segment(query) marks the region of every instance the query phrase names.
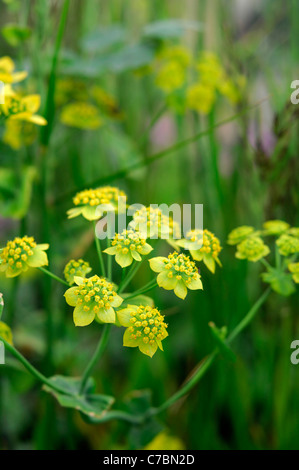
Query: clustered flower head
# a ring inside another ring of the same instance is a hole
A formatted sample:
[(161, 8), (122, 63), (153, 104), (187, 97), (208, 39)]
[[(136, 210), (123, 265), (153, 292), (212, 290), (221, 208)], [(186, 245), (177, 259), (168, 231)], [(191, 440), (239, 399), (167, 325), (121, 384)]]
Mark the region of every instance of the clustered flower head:
[(266, 221), (263, 225), (264, 233), (266, 235), (280, 235), (285, 232), (287, 231), (290, 226), (289, 224), (284, 221), (278, 220), (268, 220), (270, 221)]
[(8, 241), (7, 245), (2, 250), (0, 253), (0, 271), (5, 272), (6, 277), (14, 277), (26, 271), (31, 267), (40, 267), (48, 265), (48, 259), (45, 251), (49, 248), (49, 244), (36, 244), (36, 243), (33, 237), (24, 236), (23, 238), (17, 237), (12, 241)]
[(187, 288), (193, 290), (203, 289), (201, 279), (197, 268), (194, 262), (188, 256), (175, 252), (168, 255), (168, 258), (164, 257), (156, 257), (149, 260), (150, 266), (153, 271), (159, 273), (157, 277), (157, 284), (167, 290), (174, 290), (174, 292), (179, 298), (184, 299), (187, 294)]
[(132, 264), (133, 260), (140, 261), (142, 260), (142, 256), (149, 254), (153, 249), (147, 242), (146, 244), (146, 239), (141, 236), (141, 234), (131, 229), (129, 230), (125, 230), (120, 234), (116, 234), (114, 238), (111, 243), (112, 246), (103, 251), (109, 255), (115, 255), (115, 261), (123, 268), (128, 266)]
[(255, 231), (254, 227), (249, 226), (245, 225), (244, 226), (240, 226), (231, 231), (228, 236), (228, 240), (227, 243), (231, 245), (239, 244), (241, 242), (245, 239), (252, 235)]
[(202, 230), (200, 229), (196, 229), (188, 232), (185, 239), (179, 241), (178, 245), (183, 247), (189, 250), (192, 258), (198, 261), (203, 261), (209, 270), (213, 273), (215, 272), (216, 263), (221, 267), (221, 263), (218, 256), (222, 248), (219, 240), (213, 233), (206, 229)]
[(115, 323), (116, 319), (114, 308), (118, 307), (122, 304), (123, 300), (114, 290), (114, 285), (105, 279), (95, 275), (90, 278), (75, 277), (75, 283), (78, 285), (68, 289), (65, 293), (66, 302), (71, 306), (75, 308), (73, 314), (74, 322), (76, 326), (86, 326), (90, 324), (95, 320), (101, 323)]
[(77, 259), (79, 260), (70, 260), (66, 265), (64, 269), (64, 276), (69, 285), (73, 285), (75, 282), (75, 277), (81, 277), (85, 278), (88, 273), (92, 270), (88, 262), (87, 262), (82, 259)]
[(170, 47), (165, 47), (157, 54), (157, 64), (158, 70), (156, 76), (156, 85), (166, 93), (169, 93), (182, 87), (185, 83), (187, 72), (187, 68), (191, 60), (191, 56), (188, 50), (182, 46), (168, 46)]
[(164, 316), (160, 313), (158, 309), (150, 306), (144, 306), (128, 305), (128, 307), (120, 310), (117, 313), (119, 323), (126, 328), (123, 340), (123, 345), (129, 347), (138, 347), (141, 352), (151, 357), (154, 355), (158, 347), (163, 351), (162, 340), (168, 336), (167, 329), (167, 325), (164, 321)]
[(0, 58), (0, 81), (4, 83), (9, 84), (16, 83), (22, 81), (27, 77), (27, 71), (15, 72), (15, 64), (13, 60), (9, 57), (5, 56)]
[(270, 253), (270, 249), (259, 236), (250, 236), (237, 245), (236, 257), (240, 259), (246, 259), (250, 261), (255, 262), (266, 256)]
[(130, 223), (130, 226), (137, 230), (146, 238), (163, 238), (167, 239), (173, 235), (174, 227), (174, 223), (171, 217), (164, 215), (161, 209), (150, 206), (148, 207), (143, 207), (135, 212), (133, 215), (133, 219)]
[(288, 266), (288, 270), (292, 273), (292, 277), (295, 283), (299, 283), (299, 262), (295, 262), (297, 263), (290, 263)]
[(91, 130), (98, 129), (103, 123), (103, 121), (98, 108), (92, 104), (85, 102), (73, 102), (75, 103), (70, 103), (64, 106), (60, 118), (61, 122), (68, 126), (77, 128), (82, 129), (86, 129)]
[(81, 215), (86, 219), (90, 221), (100, 219), (105, 212), (113, 211), (115, 212), (124, 210), (126, 196), (124, 192), (114, 187), (107, 186), (94, 189), (85, 190), (76, 194), (72, 201), (76, 207), (69, 209), (67, 213), (69, 218), (73, 218)]
[(0, 105), (0, 114), (6, 119), (12, 120), (25, 121), (33, 123), (39, 125), (46, 125), (47, 121), (41, 116), (35, 114), (40, 107), (40, 96), (36, 94), (33, 95), (23, 96), (16, 93), (8, 85), (4, 90), (5, 99), (3, 104)]
[(299, 252), (299, 238), (296, 237), (292, 235), (287, 234), (283, 234), (277, 239), (276, 244), (278, 247), (279, 253), (284, 256), (288, 256)]

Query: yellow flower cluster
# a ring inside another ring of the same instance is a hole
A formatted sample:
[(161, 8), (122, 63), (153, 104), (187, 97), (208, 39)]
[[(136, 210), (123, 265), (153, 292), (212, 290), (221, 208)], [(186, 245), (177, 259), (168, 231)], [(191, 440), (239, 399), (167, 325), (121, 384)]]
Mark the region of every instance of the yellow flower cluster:
[(114, 238), (111, 243), (112, 246), (103, 251), (109, 255), (115, 255), (115, 261), (123, 268), (128, 266), (132, 264), (133, 260), (140, 261), (142, 260), (142, 256), (149, 254), (153, 249), (150, 245), (146, 243), (146, 239), (141, 237), (139, 233), (132, 230), (125, 230), (120, 234), (116, 234)]
[(284, 221), (278, 220), (269, 220), (264, 223), (263, 226), (264, 231), (264, 235), (279, 235), (287, 231), (290, 226), (289, 224)]
[(288, 234), (283, 234), (277, 239), (276, 244), (281, 255), (286, 256), (288, 256), (292, 254), (299, 253), (299, 238), (296, 237)]
[(86, 277), (87, 274), (92, 270), (88, 262), (85, 261), (81, 259), (77, 259), (79, 260), (70, 260), (67, 264), (64, 269), (64, 276), (69, 285), (71, 285), (75, 283), (75, 276), (82, 277)]
[(47, 121), (42, 117), (35, 114), (40, 107), (40, 96), (35, 94), (26, 96), (24, 96), (14, 91), (11, 85), (17, 82), (24, 80), (27, 76), (27, 72), (14, 72), (15, 65), (12, 59), (6, 56), (1, 58), (0, 59), (0, 80), (5, 84), (4, 91), (4, 103), (0, 104), (0, 115), (6, 120), (10, 120), (27, 121), (39, 125), (46, 125)]
[(256, 236), (252, 236), (247, 238), (237, 245), (237, 250), (236, 257), (240, 259), (246, 259), (255, 262), (266, 256), (271, 252), (269, 248), (260, 237)]
[(74, 279), (77, 286), (72, 287), (64, 293), (67, 303), (71, 306), (75, 307), (73, 315), (74, 322), (76, 326), (87, 326), (95, 320), (101, 323), (115, 323), (116, 318), (114, 308), (120, 306), (123, 300), (114, 290), (113, 284), (104, 279), (96, 275), (90, 278), (75, 277)]
[(295, 262), (297, 263), (290, 263), (288, 266), (288, 270), (292, 273), (292, 277), (295, 283), (299, 283), (299, 262)]
[(253, 227), (244, 225), (246, 226), (241, 226), (234, 229), (229, 233), (227, 243), (231, 245), (239, 244), (241, 242), (245, 239), (252, 235), (255, 231)]
[(203, 261), (209, 270), (213, 273), (215, 272), (216, 263), (221, 267), (221, 263), (218, 256), (222, 248), (219, 240), (213, 233), (206, 229), (203, 230), (197, 229), (188, 232), (185, 239), (178, 241), (178, 245), (183, 247), (189, 250), (192, 258), (198, 261)]
[(68, 126), (88, 130), (94, 130), (99, 128), (103, 123), (100, 113), (97, 107), (91, 104), (84, 102), (76, 102), (68, 104), (64, 107), (61, 113), (60, 119), (62, 123)]
[(159, 53), (157, 57), (157, 63), (158, 71), (156, 77), (156, 85), (165, 92), (169, 93), (182, 87), (186, 80), (187, 68), (191, 60), (191, 56), (188, 50), (181, 46), (174, 46), (172, 47), (165, 47)]
[(162, 340), (168, 336), (167, 329), (167, 325), (164, 321), (164, 316), (160, 313), (158, 309), (148, 306), (144, 306), (128, 305), (128, 307), (117, 312), (117, 316), (120, 324), (127, 328), (124, 334), (123, 342), (124, 346), (131, 347), (139, 347), (141, 352), (152, 357), (158, 347), (163, 351)]
[(187, 288), (192, 290), (203, 289), (202, 284), (198, 270), (194, 262), (188, 256), (175, 252), (168, 255), (168, 258), (162, 257), (156, 257), (149, 260), (150, 266), (153, 271), (159, 273), (157, 277), (157, 284), (167, 290), (174, 290), (174, 293), (180, 298), (184, 299), (187, 294)]
[(85, 190), (80, 192), (73, 198), (73, 202), (76, 207), (71, 209), (67, 212), (69, 218), (73, 218), (81, 215), (88, 220), (96, 220), (101, 218), (105, 212), (112, 211), (120, 211), (124, 210), (126, 196), (124, 192), (114, 187), (107, 186), (94, 189)]
[(132, 222), (130, 222), (130, 226), (137, 230), (146, 238), (153, 238), (157, 237), (162, 238), (167, 238), (172, 236), (174, 231), (174, 223), (171, 217), (167, 216), (162, 213), (161, 209), (150, 206), (148, 207), (143, 207), (139, 210), (134, 213)]
[(49, 248), (49, 244), (36, 244), (36, 243), (33, 237), (24, 236), (23, 238), (16, 237), (13, 241), (8, 241), (8, 242), (5, 248), (3, 248), (0, 254), (0, 271), (5, 272), (6, 277), (13, 277), (17, 276), (23, 272), (27, 271), (29, 267), (39, 267), (48, 265), (48, 259), (45, 251)]

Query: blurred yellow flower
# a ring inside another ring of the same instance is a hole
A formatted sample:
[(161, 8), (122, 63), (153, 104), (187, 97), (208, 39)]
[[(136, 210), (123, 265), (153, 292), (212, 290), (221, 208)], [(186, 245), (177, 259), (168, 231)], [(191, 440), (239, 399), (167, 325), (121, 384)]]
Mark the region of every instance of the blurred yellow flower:
[(195, 83), (187, 88), (186, 102), (188, 107), (200, 113), (208, 114), (211, 110), (215, 101), (215, 97), (216, 97), (214, 88), (210, 84), (206, 83)]
[(15, 66), (14, 62), (10, 57), (6, 56), (0, 58), (0, 79), (3, 83), (10, 84), (19, 82), (23, 80), (27, 77), (27, 72), (25, 71), (18, 72), (14, 72), (15, 68)]
[(48, 259), (45, 251), (49, 248), (49, 244), (36, 244), (36, 243), (33, 237), (24, 236), (23, 238), (16, 237), (13, 241), (9, 241), (5, 247), (0, 251), (0, 271), (5, 272), (6, 276), (10, 278), (17, 276), (23, 272), (27, 271), (31, 267), (39, 267), (48, 265)]
[(11, 345), (13, 345), (13, 337), (12, 332), (9, 326), (5, 323), (1, 321), (0, 322), (0, 338), (2, 338), (6, 341)]
[(237, 245), (236, 257), (240, 259), (246, 259), (250, 261), (255, 262), (266, 256), (271, 252), (269, 248), (260, 237), (254, 235), (248, 238), (244, 239), (241, 243)]
[(231, 231), (228, 236), (228, 240), (227, 243), (231, 245), (239, 244), (242, 241), (252, 235), (255, 231), (254, 227), (244, 225), (236, 228)]
[(186, 72), (184, 67), (178, 62), (172, 60), (161, 66), (156, 76), (156, 85), (164, 91), (164, 92), (169, 93), (183, 86), (186, 78)]
[(278, 247), (279, 253), (284, 256), (288, 256), (292, 254), (299, 253), (299, 238), (296, 237), (288, 234), (283, 234), (276, 240), (276, 244)]
[(287, 231), (290, 226), (289, 224), (283, 221), (279, 220), (268, 220), (270, 221), (266, 221), (263, 225), (264, 233), (266, 235), (280, 235), (284, 232)]
[(12, 149), (17, 150), (24, 146), (28, 146), (32, 144), (35, 140), (37, 136), (36, 128), (35, 128), (34, 124), (30, 122), (9, 119), (5, 121), (5, 127), (2, 139), (5, 144), (9, 145)]
[(150, 443), (145, 446), (144, 450), (185, 450), (185, 446), (183, 442), (180, 438), (170, 435), (167, 431), (163, 431), (158, 434), (155, 437)]
[(294, 275), (292, 277), (295, 283), (299, 283), (299, 262), (295, 262), (297, 263), (290, 263), (288, 266), (289, 271)]
[(88, 130), (93, 130), (97, 129), (103, 125), (103, 121), (98, 109), (98, 108), (93, 105), (86, 102), (74, 102), (67, 105), (63, 107), (60, 118), (61, 122), (66, 125), (72, 127)]
[(92, 269), (89, 264), (89, 263), (81, 259), (77, 259), (79, 260), (70, 260), (66, 265), (64, 269), (64, 276), (68, 284), (71, 285), (75, 283), (75, 276), (80, 277), (86, 277), (87, 274), (92, 271)]
[(123, 345), (127, 347), (138, 347), (142, 353), (151, 357), (153, 356), (159, 347), (163, 352), (162, 340), (168, 336), (167, 329), (167, 325), (164, 321), (164, 317), (157, 308), (146, 306), (127, 305), (129, 307), (119, 310), (117, 313), (118, 320), (121, 325), (127, 328), (124, 334)]
[(5, 91), (5, 102), (0, 105), (0, 113), (2, 113), (6, 119), (14, 120), (27, 121), (39, 125), (47, 125), (47, 121), (42, 117), (35, 114), (40, 107), (40, 95), (30, 95), (22, 97), (12, 92), (8, 89), (8, 95)]

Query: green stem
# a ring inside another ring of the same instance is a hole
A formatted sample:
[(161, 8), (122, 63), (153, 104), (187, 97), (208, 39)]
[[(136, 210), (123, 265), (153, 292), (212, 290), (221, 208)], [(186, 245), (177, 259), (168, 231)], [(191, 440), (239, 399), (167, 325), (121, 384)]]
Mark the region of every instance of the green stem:
[(121, 293), (133, 278), (139, 269), (142, 262), (143, 261), (139, 262), (135, 261), (134, 262), (131, 267), (131, 268), (127, 274), (127, 275), (124, 280), (120, 283), (118, 290), (118, 293)]
[(95, 240), (96, 248), (99, 260), (100, 265), (101, 273), (103, 276), (104, 277), (106, 277), (106, 271), (103, 256), (102, 252), (101, 247), (100, 241), (96, 234), (96, 223), (94, 222)]
[(139, 289), (140, 290), (134, 292), (133, 294), (129, 296), (124, 299), (124, 302), (126, 302), (131, 299), (143, 294), (153, 289), (158, 286), (157, 282), (155, 281), (156, 280), (152, 281), (145, 286), (143, 287), (145, 288)]
[(111, 326), (110, 324), (106, 324), (103, 331), (102, 335), (100, 339), (97, 347), (89, 363), (86, 368), (82, 378), (80, 390), (80, 394), (83, 394), (87, 381), (90, 375), (92, 370), (101, 357), (106, 347), (108, 340), (110, 332)]
[(41, 373), (33, 366), (29, 363), (25, 357), (17, 350), (3, 338), (0, 335), (0, 340), (4, 343), (5, 347), (5, 349), (9, 351), (28, 371), (32, 375), (38, 380), (44, 384), (48, 386), (54, 390), (58, 391), (58, 392), (66, 394), (66, 391), (55, 385), (50, 381)]
[[(219, 352), (216, 348), (210, 355), (206, 357), (190, 380), (184, 385), (173, 395), (161, 405), (158, 408), (151, 410), (151, 414), (156, 414), (160, 413), (164, 411), (185, 395), (196, 385), (213, 363)], [(235, 328), (229, 336), (227, 340), (228, 344), (239, 335), (242, 330), (250, 323), (260, 308), (267, 298), (272, 288), (268, 288), (261, 296), (249, 311), (247, 314)]]
[(45, 274), (49, 276), (59, 282), (68, 287), (70, 287), (68, 283), (62, 279), (46, 269), (42, 267), (39, 267), (38, 269)]

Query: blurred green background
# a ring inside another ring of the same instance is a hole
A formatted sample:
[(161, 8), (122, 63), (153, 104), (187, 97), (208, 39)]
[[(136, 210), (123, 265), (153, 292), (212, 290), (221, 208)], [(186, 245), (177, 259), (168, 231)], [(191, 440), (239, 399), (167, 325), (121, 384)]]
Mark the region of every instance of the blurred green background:
[[(60, 120), (61, 109), (58, 102), (51, 115), (52, 131), (36, 129), (37, 137), (31, 145), (15, 150), (4, 143), (0, 144), (0, 180), (7, 169), (14, 170), (10, 186), (13, 194), (0, 193), (0, 243), (25, 232), (50, 245), (50, 266), (54, 273), (62, 273), (65, 264), (72, 257), (84, 257), (97, 269), (91, 227), (82, 219), (67, 220), (66, 213), (77, 190), (108, 183), (126, 191), (130, 203), (204, 204), (204, 226), (217, 235), (222, 245), (221, 259), (223, 266), (213, 276), (204, 266), (201, 271), (205, 291), (194, 291), (183, 302), (172, 293), (156, 289), (152, 294), (156, 303), (167, 316), (169, 335), (164, 348), (151, 359), (132, 349), (122, 347), (122, 332), (115, 328), (103, 360), (94, 373), (100, 392), (115, 395), (120, 402), (133, 389), (152, 389), (154, 405), (161, 403), (179, 387), (192, 370), (214, 347), (207, 322), (212, 321), (231, 330), (246, 313), (263, 290), (259, 266), (234, 259), (234, 249), (226, 244), (227, 235), (234, 227), (245, 224), (260, 228), (265, 220), (278, 218), (298, 227), (298, 106), (290, 104), (291, 82), (299, 77), (299, 5), (297, 1), (169, 0), (71, 0), (59, 57), (56, 81), (71, 77), (84, 83), (87, 90), (98, 84), (116, 99), (99, 130), (83, 130), (65, 126)], [(196, 388), (159, 419), (172, 435), (179, 437), (187, 449), (298, 449), (299, 367), (290, 363), (290, 344), (298, 335), (298, 293), (284, 299), (273, 292), (255, 320), (233, 345), (238, 358), (233, 364), (220, 357)], [(93, 426), (85, 423), (77, 413), (60, 408), (10, 357), (5, 367), (0, 366), (0, 445), (1, 449), (32, 448), (93, 448), (97, 449), (140, 448), (145, 445), (126, 424), (112, 423)], [(65, 304), (62, 286), (46, 282), (35, 272), (10, 282), (1, 277), (0, 289), (5, 299), (4, 321), (13, 328), (16, 347), (46, 375), (57, 373), (75, 376), (80, 375), (99, 338), (99, 326), (94, 324), (81, 330), (74, 327), (70, 308)], [(185, 45), (196, 58), (201, 51), (214, 51), (227, 69), (246, 76), (246, 90), (236, 107), (219, 98), (210, 114), (204, 116), (191, 111), (179, 114), (169, 107), (156, 119), (165, 103), (165, 96), (156, 86), (151, 73), (145, 73), (162, 43)], [(9, 0), (1, 2), (0, 27), (0, 56), (10, 55), (15, 61), (19, 70), (28, 69), (27, 91), (41, 94), (41, 116), (45, 110), (52, 61), (63, 1)], [(152, 156), (239, 113), (237, 118), (210, 131), (203, 137), (150, 161)], [(136, 288), (149, 280), (149, 270), (143, 267), (135, 284)], [(166, 256), (170, 248), (162, 242), (158, 251)], [(54, 335), (53, 350), (47, 350), (48, 335)], [(49, 143), (46, 155), (42, 152), (45, 143)]]

